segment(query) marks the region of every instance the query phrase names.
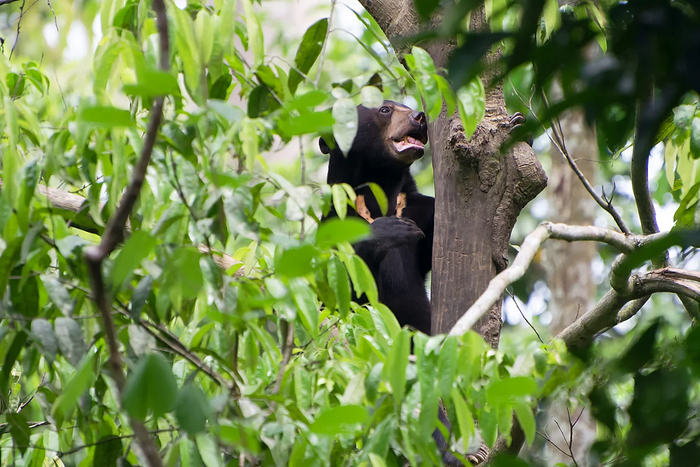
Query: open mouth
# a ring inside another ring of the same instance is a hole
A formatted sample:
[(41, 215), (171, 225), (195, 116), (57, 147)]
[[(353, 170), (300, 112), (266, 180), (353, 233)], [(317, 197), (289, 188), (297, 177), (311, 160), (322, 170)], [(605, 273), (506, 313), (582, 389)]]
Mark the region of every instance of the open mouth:
[(424, 149), (425, 142), (410, 135), (405, 135), (402, 139), (398, 140), (393, 140), (394, 147), (396, 151), (400, 153), (405, 151), (409, 149), (422, 150)]

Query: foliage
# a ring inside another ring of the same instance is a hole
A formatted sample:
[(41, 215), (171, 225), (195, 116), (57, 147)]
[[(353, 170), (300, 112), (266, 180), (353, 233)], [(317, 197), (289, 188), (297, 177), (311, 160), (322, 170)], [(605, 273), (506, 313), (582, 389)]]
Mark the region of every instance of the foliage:
[[(71, 86), (52, 78), (38, 51), (21, 48), (31, 29), (23, 26), (17, 55), (0, 57), (3, 147), (0, 204), (0, 288), (3, 292), (0, 320), (0, 465), (147, 465), (130, 422), (143, 420), (168, 466), (277, 465), (387, 465), (439, 463), (439, 454), (431, 435), (437, 425), (438, 400), (442, 400), (453, 423), (453, 449), (472, 453), (482, 440), (492, 447), (499, 433), (508, 439), (515, 416), (531, 445), (535, 441), (537, 400), (564, 394), (589, 399), (607, 430), (596, 452), (602, 461), (625, 454), (631, 463), (668, 447), (672, 459), (696, 451), (698, 428), (691, 418), (698, 390), (698, 333), (657, 326), (639, 337), (639, 343), (657, 342), (653, 352), (640, 362), (637, 343), (620, 359), (603, 346), (584, 358), (568, 354), (560, 341), (510, 355), (489, 348), (477, 334), (429, 337), (400, 327), (390, 310), (380, 303), (370, 271), (349, 245), (369, 233), (366, 225), (342, 215), (354, 201), (354, 188), (308, 181), (307, 172), (322, 165), (307, 147), (318, 135), (332, 136), (343, 150), (357, 132), (355, 104), (375, 106), (381, 98), (413, 96), (433, 119), (445, 108), (458, 112), (469, 135), (485, 114), (484, 86), (465, 55), (449, 66), (451, 77), (463, 66), (462, 79), (449, 81), (424, 49), (415, 46), (402, 67), (368, 14), (355, 14), (366, 27), (362, 36), (331, 46), (329, 18), (312, 23), (293, 47), (289, 63), (273, 59), (254, 1), (221, 0), (168, 7), (171, 72), (158, 71), (157, 27), (148, 2), (112, 0), (84, 5), (85, 24), (99, 23), (101, 34), (90, 69)], [(130, 215), (130, 234), (103, 266), (127, 379), (121, 396), (110, 373), (109, 350), (82, 252), (99, 241), (129, 182), (142, 147), (150, 109), (157, 96), (166, 96), (165, 115), (136, 209)], [(666, 151), (675, 190), (680, 190), (679, 223), (697, 224), (697, 163), (700, 114), (691, 96), (676, 112)], [(558, 35), (582, 24), (566, 22), (548, 0), (537, 15), (536, 51), (558, 44)], [(265, 157), (277, 142), (299, 144), (300, 167), (276, 166)], [(370, 66), (340, 81), (323, 69), (342, 70), (345, 49), (369, 58)], [(493, 24), (518, 25), (518, 5), (487, 3)], [(78, 211), (52, 201), (45, 188), (73, 191), (85, 197)], [(608, 13), (586, 4), (599, 27), (585, 37), (609, 42), (600, 20)], [(635, 379), (632, 403), (616, 401), (611, 392)], [(663, 436), (656, 435), (647, 415), (665, 413)], [(72, 18), (71, 1), (55, 4), (58, 16)], [(342, 218), (320, 223), (332, 203)], [(351, 290), (370, 299), (366, 308), (353, 303)], [(432, 5), (418, 1), (420, 14), (429, 15)], [(225, 254), (234, 259), (225, 270), (218, 266)], [(526, 55), (510, 67), (541, 58)], [(531, 18), (523, 15), (521, 28), (527, 32)], [(465, 10), (451, 22), (461, 25)], [(38, 30), (54, 20), (46, 15)], [(505, 38), (499, 35), (478, 50)]]

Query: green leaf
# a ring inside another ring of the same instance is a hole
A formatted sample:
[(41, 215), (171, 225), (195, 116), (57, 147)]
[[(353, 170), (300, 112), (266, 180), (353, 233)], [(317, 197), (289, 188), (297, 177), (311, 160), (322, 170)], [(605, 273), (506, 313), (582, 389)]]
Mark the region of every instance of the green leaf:
[(141, 261), (148, 257), (156, 244), (156, 239), (152, 237), (145, 230), (138, 230), (133, 232), (116, 258), (113, 265), (111, 272), (113, 288), (117, 291), (120, 290), (122, 285), (129, 274), (140, 265)]
[(253, 454), (257, 454), (260, 450), (259, 440), (256, 431), (245, 425), (241, 424), (231, 426), (228, 422), (222, 424), (220, 427), (220, 431), (221, 441), (224, 443)]
[(382, 216), (386, 216), (388, 211), (388, 200), (386, 195), (383, 189), (377, 184), (371, 181), (368, 185), (372, 192), (379, 206)]
[(196, 437), (196, 444), (203, 462), (206, 467), (223, 467), (223, 462), (221, 456), (221, 450), (212, 436), (205, 434), (198, 434)]
[(5, 416), (10, 427), (10, 433), (15, 445), (18, 447), (21, 454), (25, 453), (29, 445), (30, 437), (31, 433), (26, 419), (24, 413), (7, 413)]
[(79, 399), (85, 391), (89, 389), (94, 378), (94, 359), (97, 354), (93, 354), (81, 360), (80, 364), (76, 366), (76, 371), (64, 386), (63, 392), (55, 401), (52, 407), (52, 414), (55, 418), (63, 420), (72, 414), (73, 410)]
[(525, 434), (528, 446), (531, 446), (534, 441), (536, 430), (536, 424), (532, 409), (524, 403), (515, 403), (513, 407), (518, 421)]
[(361, 90), (362, 104), (364, 107), (371, 108), (377, 108), (383, 105), (384, 99), (382, 94), (380, 90), (373, 86), (364, 86)]
[(58, 342), (58, 346), (65, 358), (76, 368), (83, 357), (87, 353), (87, 349), (84, 340), (83, 332), (77, 322), (71, 318), (67, 317), (60, 317), (55, 320), (54, 325), (56, 337)]
[(535, 395), (538, 389), (537, 384), (532, 378), (520, 376), (507, 378), (494, 382), (487, 390), (487, 397), (490, 402), (497, 405), (501, 403), (512, 401), (525, 397)]
[(135, 369), (128, 377), (122, 395), (122, 404), (125, 410), (133, 417), (139, 420), (144, 420), (150, 411), (156, 419), (174, 408), (177, 392), (177, 386), (170, 365), (160, 354), (150, 353), (139, 359)]
[(179, 391), (175, 404), (175, 414), (179, 424), (190, 436), (203, 432), (206, 428), (206, 421), (212, 419), (212, 411), (209, 402), (201, 389), (193, 383), (186, 383)]
[[(183, 298), (187, 299), (196, 297), (203, 286), (203, 278), (199, 261), (201, 255), (199, 251), (193, 248), (178, 248), (169, 260), (164, 271), (163, 285), (170, 288), (171, 293), (175, 291)], [(187, 271), (187, 274), (183, 274), (182, 271)]]
[(435, 74), (433, 77), (437, 84), (439, 90), (442, 95), (447, 108), (447, 115), (452, 116), (456, 109), (456, 97), (454, 92), (445, 78), (439, 74)]
[(349, 313), (351, 297), (350, 285), (346, 269), (340, 260), (336, 256), (332, 256), (328, 261), (327, 270), (328, 282), (335, 295), (338, 311), (343, 319)]
[(408, 357), (410, 350), (410, 335), (408, 330), (403, 329), (396, 337), (390, 349), (386, 364), (384, 367), (383, 374), (384, 379), (389, 382), (394, 399), (394, 404), (397, 409), (403, 401), (405, 393), (406, 375), (406, 368), (408, 364)]
[(304, 34), (294, 59), (294, 68), (290, 72), (288, 80), (288, 84), (291, 94), (294, 94), (299, 85), (303, 79), (302, 74), (307, 75), (321, 52), (328, 30), (328, 18), (323, 18), (310, 26)]
[(96, 106), (92, 107), (82, 107), (77, 118), (83, 122), (93, 124), (104, 128), (125, 127), (134, 126), (135, 124), (129, 111), (109, 106)]
[(358, 129), (358, 118), (357, 109), (353, 101), (348, 98), (339, 98), (333, 105), (332, 115), (335, 121), (333, 125), (333, 132), (337, 145), (346, 157), (351, 148)]
[(302, 246), (288, 249), (282, 253), (275, 268), (275, 273), (289, 277), (297, 277), (306, 275), (313, 271), (313, 262), (318, 256), (318, 250), (312, 245), (307, 244)]
[(61, 282), (59, 282), (55, 275), (48, 274), (42, 274), (40, 277), (50, 299), (58, 309), (62, 313), (66, 316), (70, 316), (72, 314), (74, 306), (74, 302), (70, 295)]
[(340, 219), (340, 220), (344, 220), (347, 214), (347, 195), (342, 185), (338, 184), (331, 185), (331, 190), (333, 203), (336, 213)]
[(256, 68), (262, 65), (264, 57), (264, 49), (263, 32), (260, 24), (254, 11), (252, 3), (250, 0), (243, 0), (243, 5), (249, 43), (253, 54), (254, 61), (254, 65)]
[(179, 94), (179, 87), (176, 77), (167, 72), (159, 70), (145, 70), (136, 84), (128, 84), (123, 86), (123, 90), (126, 95), (142, 97), (147, 99), (161, 96), (174, 95)]
[(554, 30), (558, 27), (559, 19), (559, 5), (557, 0), (545, 0), (544, 5), (543, 15), (545, 31), (545, 41), (549, 38)]
[(182, 68), (188, 92), (195, 102), (201, 105), (204, 101), (204, 97), (203, 93), (204, 87), (204, 66), (199, 50), (194, 29), (194, 23), (188, 11), (177, 8), (169, 8), (168, 12), (172, 14), (174, 26), (175, 43), (177, 50), (177, 55), (182, 63)]
[(665, 163), (665, 172), (666, 178), (670, 186), (673, 188), (675, 180), (675, 175), (674, 171), (677, 157), (678, 153), (678, 149), (673, 142), (669, 140), (665, 145), (664, 157)]
[(15, 336), (5, 356), (2, 368), (0, 370), (0, 400), (4, 402), (5, 408), (9, 405), (7, 402), (7, 398), (9, 394), (9, 387), (10, 375), (15, 362), (19, 356), (20, 352), (24, 345), (28, 337), (24, 331), (19, 331)]
[(364, 292), (372, 305), (376, 305), (378, 301), (378, 293), (374, 277), (366, 264), (359, 256), (355, 255), (352, 258), (352, 270), (351, 274), (357, 294), (359, 295)]
[(58, 351), (58, 341), (53, 329), (49, 321), (44, 319), (33, 319), (31, 325), (31, 335), (40, 349), (42, 353), (48, 362), (52, 364), (55, 359)]
[(693, 159), (700, 159), (700, 115), (696, 115), (692, 121), (690, 133), (690, 153)]
[(364, 407), (356, 405), (346, 405), (344, 406), (337, 406), (324, 411), (312, 424), (309, 428), (311, 432), (321, 435), (334, 436), (341, 434), (352, 434), (359, 430), (368, 418), (368, 413)]
[(436, 0), (415, 0), (415, 4), (416, 10), (421, 18), (421, 19), (425, 20), (429, 19), (431, 15), (439, 6), (440, 2)]
[(418, 334), (414, 338), (414, 352), (417, 357), (417, 373), (420, 389), (420, 401), (421, 405), (420, 412), (418, 419), (418, 434), (421, 439), (429, 439), (435, 429), (437, 416), (440, 409), (439, 404), (436, 384), (437, 380), (437, 357), (434, 353), (426, 351), (425, 344), (427, 340), (425, 335)]
[(246, 161), (246, 168), (249, 172), (253, 172), (255, 160), (259, 152), (258, 145), (258, 138), (253, 121), (246, 119), (241, 122), (241, 130), (240, 135), (243, 151)]
[(319, 307), (316, 300), (316, 295), (305, 281), (298, 279), (292, 279), (290, 282), (290, 288), (296, 305), (300, 313), (299, 315), (304, 326), (314, 337), (319, 333), (318, 325)]
[(94, 452), (93, 465), (97, 466), (98, 465), (108, 467), (117, 467), (117, 461), (122, 455), (123, 448), (121, 438), (115, 435), (109, 435), (100, 438)]
[(374, 308), (377, 312), (381, 318), (386, 327), (389, 337), (394, 340), (401, 330), (401, 327), (393, 312), (385, 305), (379, 302)]
[(304, 112), (297, 116), (291, 116), (278, 122), (281, 130), (288, 136), (295, 136), (318, 132), (326, 129), (330, 129), (334, 123), (333, 117), (329, 111), (324, 111), (320, 112)]
[(414, 71), (418, 71), (430, 74), (436, 74), (436, 69), (432, 58), (428, 52), (421, 48), (414, 45), (411, 50), (411, 55), (413, 56), (414, 60), (415, 67)]
[(323, 221), (316, 232), (316, 243), (319, 248), (328, 248), (336, 246), (339, 243), (345, 242), (356, 243), (370, 235), (372, 229), (368, 223), (364, 220), (356, 217), (350, 217), (344, 220), (333, 218)]
[(453, 388), (451, 391), (451, 395), (457, 416), (457, 420), (464, 446), (465, 452), (468, 452), (470, 441), (475, 432), (475, 427), (473, 418), (462, 396), (457, 388)]
[(691, 124), (696, 107), (693, 103), (693, 105), (681, 105), (673, 109), (674, 114), (674, 118), (673, 122), (675, 127), (684, 132), (690, 131)]
[(458, 339), (454, 336), (448, 336), (445, 340), (440, 350), (438, 362), (438, 389), (440, 397), (446, 398), (450, 395), (457, 372), (459, 358)]

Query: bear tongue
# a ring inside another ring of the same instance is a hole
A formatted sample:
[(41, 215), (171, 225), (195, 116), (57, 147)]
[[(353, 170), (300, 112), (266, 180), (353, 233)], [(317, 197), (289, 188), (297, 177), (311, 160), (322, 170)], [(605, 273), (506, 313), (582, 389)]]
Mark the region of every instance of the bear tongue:
[(405, 138), (399, 141), (394, 141), (394, 145), (397, 151), (401, 152), (409, 148), (422, 149), (424, 148), (424, 144), (420, 141), (410, 136), (406, 136)]

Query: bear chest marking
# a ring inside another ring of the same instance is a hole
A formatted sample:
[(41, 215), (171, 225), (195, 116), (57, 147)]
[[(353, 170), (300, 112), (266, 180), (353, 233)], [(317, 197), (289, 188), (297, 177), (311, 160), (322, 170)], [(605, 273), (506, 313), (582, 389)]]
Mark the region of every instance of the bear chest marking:
[[(356, 200), (356, 211), (359, 215), (370, 223), (374, 223), (374, 219), (369, 209), (366, 204), (364, 195), (357, 195)], [(403, 210), (406, 206), (406, 193), (399, 193), (396, 200), (396, 207), (395, 216), (401, 218)]]

